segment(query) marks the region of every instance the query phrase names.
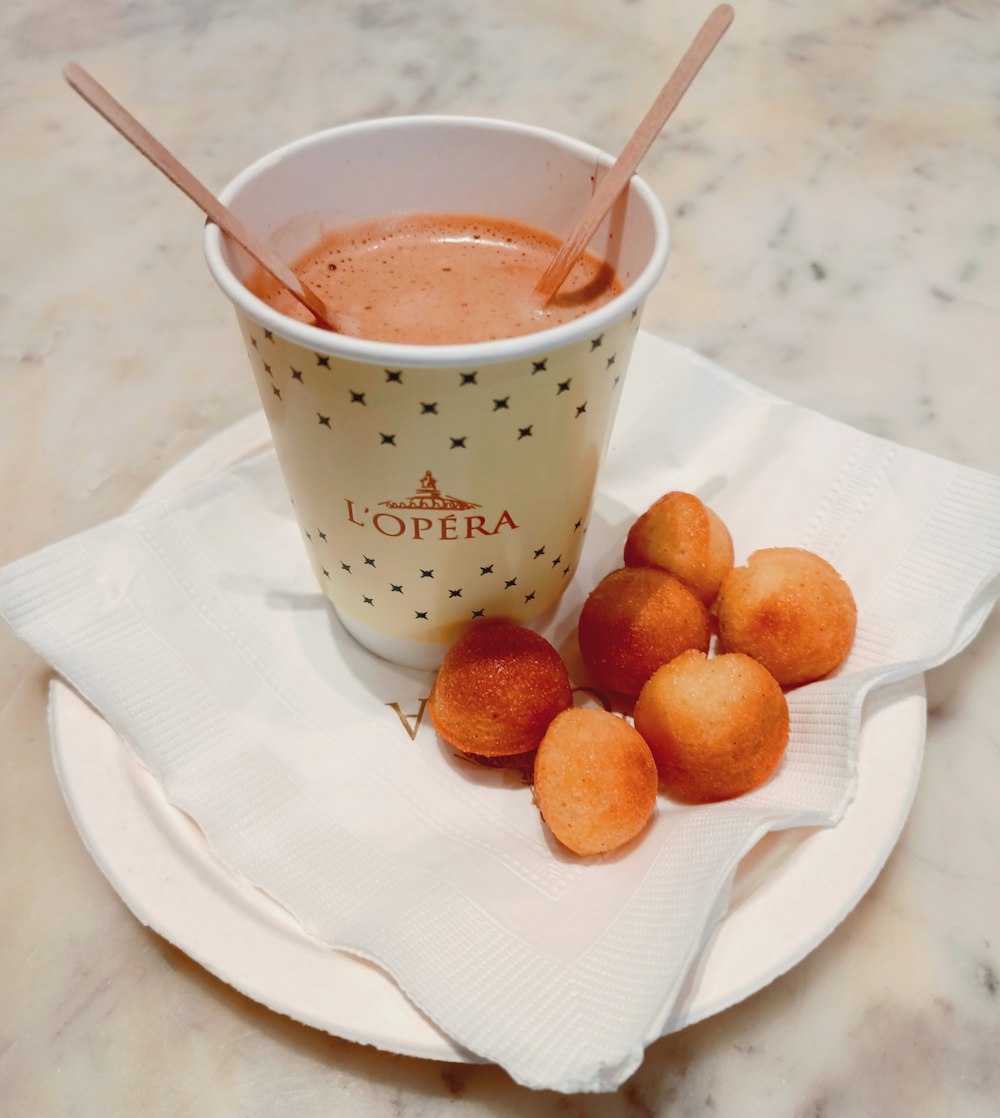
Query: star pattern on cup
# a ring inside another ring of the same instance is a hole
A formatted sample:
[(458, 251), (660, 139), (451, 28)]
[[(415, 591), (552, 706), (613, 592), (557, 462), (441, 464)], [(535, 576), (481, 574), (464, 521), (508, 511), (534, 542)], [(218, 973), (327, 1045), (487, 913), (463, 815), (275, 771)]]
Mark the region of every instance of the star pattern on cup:
[[(252, 355), (272, 382), (271, 394), (276, 406), (286, 401), (281, 385), (296, 382), (300, 389), (305, 387), (307, 379), (300, 362), (289, 362), (281, 379), (277, 378), (271, 362)], [(510, 437), (514, 443), (526, 444), (538, 435), (536, 421), (529, 415), (523, 415), (510, 430)], [(468, 450), (475, 444), (476, 436), (452, 430), (444, 438), (443, 446), (450, 450)], [(502, 415), (519, 406), (517, 393), (490, 396), (488, 406), (492, 412)], [(368, 409), (371, 402), (371, 387), (347, 387), (347, 402)], [(437, 416), (447, 414), (448, 410), (440, 400), (419, 400), (416, 405), (420, 416)], [(480, 370), (458, 371), (459, 384), (462, 388), (481, 389)], [(259, 355), (262, 342), (266, 340), (272, 346), (276, 345), (273, 331), (255, 334), (251, 331), (248, 335), (249, 347)], [(401, 386), (405, 384), (405, 370), (382, 368), (385, 386)], [(377, 446), (398, 448), (400, 432), (378, 431)], [(554, 393), (557, 398), (572, 393), (573, 376), (554, 382)], [(532, 375), (549, 371), (549, 357), (529, 359)], [(335, 416), (317, 411), (317, 423), (332, 432), (336, 426)], [(571, 405), (573, 418), (580, 418), (588, 411), (589, 399)], [(585, 343), (591, 352), (605, 345), (605, 336), (602, 332)], [(334, 359), (328, 355), (313, 354), (318, 367), (333, 368)], [(605, 372), (616, 365), (617, 352), (601, 358)], [(611, 382), (611, 389), (616, 391), (621, 378), (617, 373)]]
[[(386, 582), (371, 583), (374, 588), (371, 593), (362, 593), (360, 600), (364, 607), (378, 608), (378, 596), (376, 592), (379, 586), (388, 586), (389, 594), (406, 597), (407, 593), (405, 583), (391, 578)], [(354, 568), (359, 565), (363, 568), (378, 568), (374, 557), (361, 552), (350, 562), (340, 557), (333, 566), (338, 566), (337, 575), (354, 577)], [(504, 570), (501, 574), (503, 581), (503, 592), (516, 591), (519, 584), (519, 575)], [(447, 588), (446, 603), (466, 598), (467, 587), (454, 585)], [(329, 545), (329, 535), (326, 531), (304, 529), (304, 534), (308, 540)], [(467, 614), (471, 618), (484, 618), (489, 612), (489, 604), (473, 602)], [(437, 618), (434, 609), (428, 607), (414, 611), (414, 620), (433, 621)], [(497, 574), (497, 563), (479, 564), (479, 577)], [(538, 585), (521, 594), (523, 603), (528, 605), (537, 599)], [(562, 583), (571, 575), (573, 564), (565, 563), (557, 575)], [(431, 568), (416, 568), (420, 580), (435, 578), (435, 570)], [(324, 580), (332, 580), (335, 576), (324, 562), (318, 566)], [(547, 561), (554, 573), (563, 563), (563, 554)], [(546, 556), (546, 547), (543, 543), (531, 553), (535, 559)], [(581, 516), (574, 527), (575, 532), (584, 521)]]

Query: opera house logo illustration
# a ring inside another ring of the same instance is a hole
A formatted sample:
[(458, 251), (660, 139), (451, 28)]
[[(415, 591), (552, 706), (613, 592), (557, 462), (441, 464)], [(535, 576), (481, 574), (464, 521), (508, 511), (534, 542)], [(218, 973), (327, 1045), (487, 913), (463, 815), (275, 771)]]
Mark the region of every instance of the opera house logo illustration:
[(421, 479), (418, 487), (414, 495), (404, 500), (379, 502), (382, 506), (397, 509), (451, 510), (464, 510), (481, 507), (477, 504), (441, 494), (436, 480), (429, 469)]

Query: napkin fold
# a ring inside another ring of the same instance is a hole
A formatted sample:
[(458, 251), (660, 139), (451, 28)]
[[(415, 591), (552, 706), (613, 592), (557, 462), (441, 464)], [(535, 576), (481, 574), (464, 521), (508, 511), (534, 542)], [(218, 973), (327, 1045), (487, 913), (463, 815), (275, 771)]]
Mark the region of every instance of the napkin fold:
[(273, 896), (314, 938), (380, 963), (412, 1001), (458, 1044), (503, 1066), (519, 1083), (565, 1091), (612, 1091), (639, 1065), (646, 1045), (670, 1028), (685, 979), (724, 910), (739, 860), (766, 832), (787, 827), (836, 825), (851, 801), (857, 778), (857, 742), (865, 696), (873, 687), (921, 672), (956, 654), (978, 631), (1000, 590), (1000, 479), (878, 439), (760, 392), (691, 352), (640, 334), (578, 574), (546, 633), (566, 657), (575, 685), (589, 684), (575, 648), (575, 620), (589, 588), (617, 565), (628, 524), (669, 488), (697, 492), (731, 527), (739, 562), (760, 546), (805, 546), (831, 560), (852, 587), (859, 606), (859, 631), (849, 658), (834, 677), (790, 692), (791, 740), (778, 774), (759, 790), (731, 802), (691, 808), (660, 797), (652, 824), (628, 850), (602, 859), (574, 859), (548, 836), (527, 787), (513, 774), (469, 765), (438, 739), (424, 713), (433, 675), (393, 666), (364, 651), (347, 636), (315, 584), (273, 454), (266, 453), (0, 569), (0, 615), (97, 709), (160, 780), (168, 801), (195, 818), (217, 858)]

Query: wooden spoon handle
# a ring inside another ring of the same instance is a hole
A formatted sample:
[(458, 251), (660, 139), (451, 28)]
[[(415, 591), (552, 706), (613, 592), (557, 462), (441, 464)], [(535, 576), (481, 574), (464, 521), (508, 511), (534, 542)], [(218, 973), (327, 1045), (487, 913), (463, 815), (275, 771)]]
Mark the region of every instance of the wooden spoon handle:
[(264, 242), (259, 239), (109, 93), (85, 70), (76, 63), (69, 63), (64, 68), (64, 76), (72, 88), (192, 200), (210, 219), (227, 233), (316, 317), (322, 325), (336, 330), (336, 317), (316, 292), (305, 284)]
[(574, 228), (540, 278), (534, 291), (545, 303), (555, 294), (590, 241), (604, 217), (633, 175), (637, 166), (734, 18), (733, 7), (724, 3), (713, 10), (612, 166), (597, 187)]

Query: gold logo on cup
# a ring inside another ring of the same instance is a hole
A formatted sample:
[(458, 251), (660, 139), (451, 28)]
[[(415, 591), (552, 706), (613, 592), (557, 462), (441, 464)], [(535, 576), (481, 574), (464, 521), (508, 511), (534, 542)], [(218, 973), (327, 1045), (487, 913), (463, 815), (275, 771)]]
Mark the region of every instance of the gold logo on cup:
[(402, 501), (381, 501), (380, 505), (391, 508), (404, 509), (463, 510), (481, 507), (478, 504), (442, 494), (438, 488), (436, 480), (429, 469), (421, 479), (418, 487), (414, 495)]
[[(402, 500), (387, 500), (379, 502), (379, 507), (402, 511), (437, 512), (446, 514), (434, 517), (414, 515), (402, 516), (395, 512), (372, 512), (368, 506), (359, 507), (352, 499), (345, 498), (347, 521), (360, 527), (370, 527), (383, 536), (393, 538), (448, 540), (471, 539), (477, 536), (494, 536), (504, 529), (515, 530), (519, 527), (508, 510), (504, 509), (494, 523), (481, 514), (468, 514), (468, 510), (481, 508), (480, 504), (442, 494), (431, 471), (427, 469), (413, 495)], [(467, 512), (465, 516), (459, 517), (456, 512)]]

